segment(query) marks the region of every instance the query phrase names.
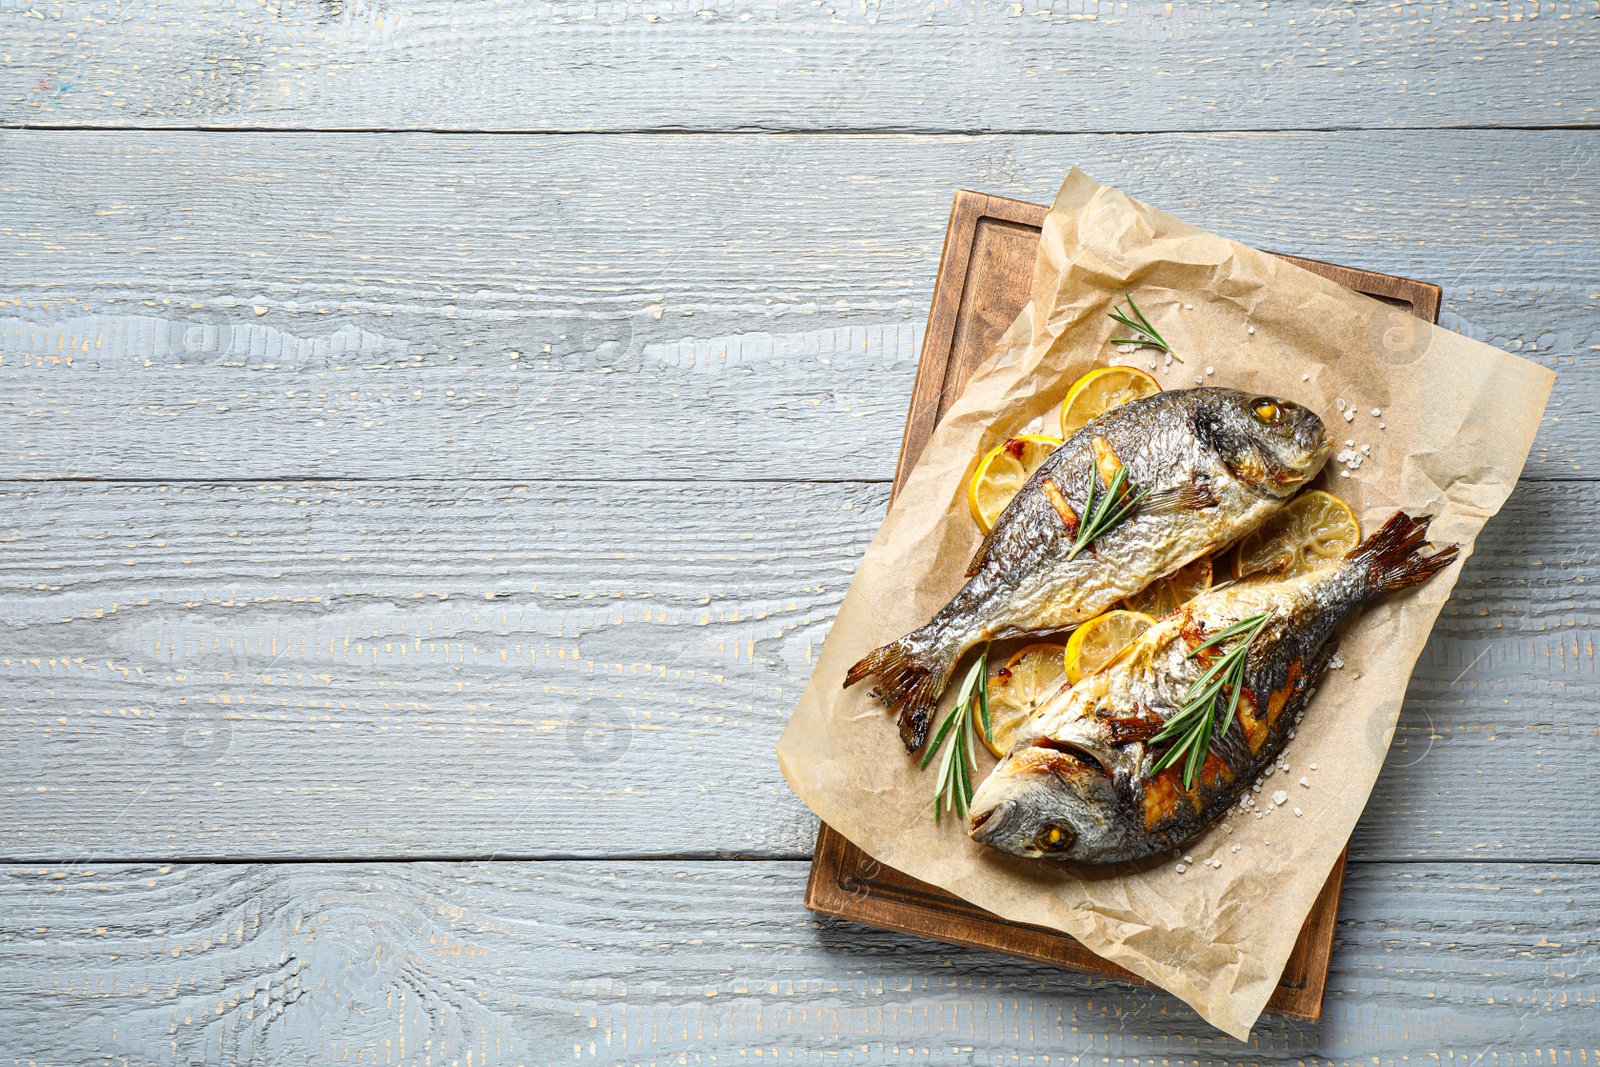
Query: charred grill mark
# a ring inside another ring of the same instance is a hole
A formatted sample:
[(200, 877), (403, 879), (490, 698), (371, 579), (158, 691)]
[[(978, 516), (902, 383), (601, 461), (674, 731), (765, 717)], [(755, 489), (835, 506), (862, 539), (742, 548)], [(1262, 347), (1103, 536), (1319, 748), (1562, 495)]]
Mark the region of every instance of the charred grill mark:
[(1044, 478), (1043, 483), (1044, 491), (1050, 504), (1062, 521), (1069, 538), (1076, 538), (1080, 525), (1079, 518), (1062, 493), (1056, 482), (1051, 478)]
[[(1096, 436), (1091, 439), (1091, 447), (1096, 471), (1104, 487), (1108, 489), (1119, 471), (1123, 470), (1125, 465), (1114, 449), (1112, 445), (1105, 437)], [(1133, 492), (1131, 472), (1130, 477), (1124, 484), (1121, 494), (1117, 502), (1118, 506), (1126, 504)]]
[(1244, 740), (1251, 756), (1259, 751), (1268, 738), (1270, 730), (1269, 724), (1261, 713), (1247, 688), (1240, 696), (1238, 707), (1238, 716)]
[(1163, 729), (1164, 723), (1159, 718), (1136, 716), (1130, 717), (1107, 718), (1103, 720), (1112, 743), (1120, 744), (1148, 741)]
[(1153, 778), (1144, 780), (1142, 802), (1144, 827), (1147, 833), (1153, 832), (1159, 825), (1178, 813), (1179, 797), (1185, 797), (1179, 773), (1174, 768), (1167, 768)]

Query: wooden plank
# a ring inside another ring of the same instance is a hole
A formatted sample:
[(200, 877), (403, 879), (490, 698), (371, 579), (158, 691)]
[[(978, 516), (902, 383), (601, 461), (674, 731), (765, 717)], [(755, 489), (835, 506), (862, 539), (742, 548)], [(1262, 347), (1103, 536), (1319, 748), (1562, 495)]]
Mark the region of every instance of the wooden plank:
[(1600, 266), (1589, 253), (1600, 230), (1600, 200), (1582, 194), (1600, 139), (1594, 131), (1107, 137), (553, 137), (12, 133), (0, 139), (0, 300), (0, 478), (673, 478), (890, 479), (953, 188), (979, 185), (1010, 196), (1048, 201), (1069, 163), (1245, 243), (1444, 283), (1450, 292), (1441, 320), (1561, 371), (1529, 477), (1590, 477), (1600, 429), (1582, 414), (1600, 403), (1588, 349), (1600, 341)]
[(0, 1049), (17, 1062), (247, 1063), (318, 1062), (496, 1063), (817, 1062), (855, 1063), (1176, 1062), (1221, 1065), (1439, 1062), (1494, 1067), (1593, 1063), (1600, 877), (1589, 865), (1352, 864), (1324, 1019), (1316, 1027), (1265, 1017), (1246, 1045), (1228, 1039), (1168, 995), (808, 915), (800, 909), (804, 863), (574, 861), (539, 863), (7, 867), (0, 877)]
[[(1008, 921), (943, 890), (880, 863), (824, 823), (820, 826), (804, 899), (806, 908), (817, 914), (975, 950), (991, 952), (1129, 984), (1151, 986), (1149, 981), (1094, 953), (1075, 938), (1052, 928)], [(1265, 1012), (1312, 1024), (1320, 1020), (1349, 848), (1336, 859), (1323, 889), (1310, 910)]]
[[(937, 424), (1030, 297), (1038, 234), (1048, 217), (1045, 206), (960, 189), (954, 198), (893, 487), (896, 495), (921, 456)], [(1098, 975), (1144, 983), (1132, 973), (1095, 955), (1070, 935), (1057, 930), (1005, 920), (942, 889), (881, 864), (825, 823), (819, 829), (805, 905), (816, 912), (971, 948), (989, 950)], [(1340, 854), (1310, 910), (1265, 1009), (1310, 1023), (1319, 1020), (1348, 847)], [(1436, 323), (1442, 294), (1437, 285), (1285, 255), (1302, 268), (1389, 303), (1425, 322)]]
[(1022, 7), (975, 3), (766, 4), (745, 0), (678, 6), (649, 3), (506, 4), (480, 0), (421, 0), (397, 8), (378, 3), (289, 0), (266, 7), (181, 0), (139, 6), (36, 0), (2, 9), (7, 77), (0, 84), (0, 118), (8, 124), (352, 129), (675, 130), (1117, 131), (1582, 124), (1597, 118), (1592, 59), (1600, 43), (1593, 3), (1362, 5), (1316, 8), (1236, 3), (1057, 3)]
[[(1046, 220), (1045, 206), (960, 190), (955, 197), (894, 485), (896, 493), (920, 456), (936, 424), (1028, 298), (1037, 233)], [(826, 824), (821, 825), (805, 902), (811, 910), (967, 947), (1000, 952), (1093, 974), (1146, 984), (1126, 970), (1099, 958), (1062, 932), (1005, 921), (938, 888), (876, 863)], [(1348, 847), (1337, 860), (1309, 913), (1266, 1010), (1310, 1023), (1320, 1019)], [(1303, 268), (1390, 303), (1426, 322), (1437, 322), (1442, 293), (1437, 285), (1284, 255)], [(870, 880), (861, 873), (869, 866), (875, 870)]]
[[(771, 750), (888, 499), (886, 484), (410, 483), (390, 486), (311, 482), (238, 485), (39, 483), (0, 485), (0, 804), (0, 857), (212, 857), (692, 855), (808, 856), (817, 825), (780, 779)], [(1353, 841), (1355, 858), (1600, 859), (1600, 829), (1571, 791), (1600, 761), (1592, 704), (1600, 697), (1600, 664), (1583, 629), (1600, 609), (1600, 564), (1593, 550), (1600, 486), (1573, 482), (1523, 485), (1487, 529), (1416, 670), (1393, 753)]]

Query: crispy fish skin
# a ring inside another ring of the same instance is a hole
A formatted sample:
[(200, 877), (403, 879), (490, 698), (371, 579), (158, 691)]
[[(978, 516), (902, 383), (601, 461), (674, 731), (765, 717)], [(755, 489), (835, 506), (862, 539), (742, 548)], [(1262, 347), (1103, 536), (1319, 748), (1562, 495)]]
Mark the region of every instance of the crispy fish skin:
[[(1455, 560), (1458, 546), (1423, 552), (1429, 518), (1413, 519), (1399, 511), (1377, 532), (1335, 564), (1294, 579), (1249, 579), (1207, 592), (1157, 622), (1096, 673), (1057, 693), (1019, 733), (1011, 750), (979, 788), (972, 801), (969, 834), (979, 842), (1013, 854), (1090, 865), (1137, 860), (1184, 843), (1224, 813), (1275, 759), (1329, 660), (1336, 626), (1368, 601), (1422, 583)], [(1193, 789), (1185, 789), (1180, 765), (1146, 776), (1168, 744), (1150, 741), (1183, 705), (1188, 688), (1225, 651), (1217, 647), (1189, 656), (1222, 628), (1264, 612), (1268, 620), (1248, 652), (1236, 720), (1225, 733), (1216, 734)]]
[[(927, 625), (865, 657), (847, 672), (846, 687), (876, 674), (881, 698), (899, 717), (900, 735), (909, 752), (922, 747), (940, 696), (957, 661), (970, 647), (993, 639), (1071, 627), (1103, 612), (1127, 595), (1246, 534), (1271, 517), (1300, 486), (1319, 473), (1333, 441), (1320, 417), (1290, 401), (1219, 388), (1167, 391), (1117, 407), (1084, 426), (1041, 465), (999, 517), (968, 571), (969, 581)], [(1072, 559), (1068, 558), (1084, 514), (1092, 477), (1102, 492), (1118, 465), (1125, 466), (1131, 483), (1148, 494), (1131, 516)]]

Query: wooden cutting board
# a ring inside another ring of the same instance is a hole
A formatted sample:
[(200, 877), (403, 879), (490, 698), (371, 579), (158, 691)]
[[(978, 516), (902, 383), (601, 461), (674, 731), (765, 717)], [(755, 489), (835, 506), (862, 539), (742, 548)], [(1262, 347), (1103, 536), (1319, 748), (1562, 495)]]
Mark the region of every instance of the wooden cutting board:
[[(1029, 298), (1036, 247), (1047, 207), (963, 190), (956, 192), (893, 487), (896, 494), (920, 456), (938, 422)], [(949, 893), (880, 864), (824, 823), (819, 832), (805, 900), (806, 908), (822, 914), (970, 948), (999, 952), (1084, 973), (1142, 985), (1150, 983), (1092, 952), (1069, 935), (1054, 930), (1005, 920)], [(1306, 1022), (1320, 1019), (1348, 848), (1335, 865), (1305, 924), (1266, 1010)], [(1443, 290), (1427, 283), (1279, 254), (1282, 258), (1357, 291), (1371, 295), (1430, 322), (1436, 322)]]

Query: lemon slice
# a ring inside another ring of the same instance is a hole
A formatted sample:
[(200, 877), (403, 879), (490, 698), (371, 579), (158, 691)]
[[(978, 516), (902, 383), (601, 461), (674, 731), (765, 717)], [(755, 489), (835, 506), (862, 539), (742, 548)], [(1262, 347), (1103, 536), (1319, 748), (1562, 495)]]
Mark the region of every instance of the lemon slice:
[(1074, 631), (1066, 647), (1063, 661), (1067, 680), (1074, 684), (1106, 664), (1125, 646), (1156, 621), (1151, 616), (1140, 611), (1114, 610), (1091, 619)]
[(1124, 598), (1122, 604), (1125, 608), (1159, 618), (1171, 612), (1212, 585), (1214, 574), (1210, 557), (1201, 557), (1182, 567), (1172, 574), (1153, 583), (1137, 594)]
[(1357, 546), (1360, 540), (1359, 524), (1350, 506), (1340, 498), (1321, 490), (1311, 490), (1298, 496), (1264, 525), (1240, 541), (1234, 553), (1235, 572), (1241, 577), (1270, 568), (1282, 568), (1284, 578), (1301, 575), (1332, 563)]
[(1032, 474), (1063, 442), (1058, 438), (1030, 434), (1010, 439), (983, 455), (969, 483), (968, 499), (972, 514), (981, 530), (988, 534), (1001, 513)]
[(1009, 751), (1017, 730), (1030, 719), (1042, 704), (1059, 689), (1065, 679), (1062, 663), (1062, 647), (1058, 644), (1031, 644), (1016, 652), (1005, 664), (994, 671), (989, 680), (988, 694), (992, 737), (984, 739), (986, 746), (999, 758)]
[(1124, 366), (1113, 366), (1093, 370), (1079, 378), (1070, 388), (1062, 404), (1060, 419), (1063, 439), (1070, 436), (1093, 419), (1119, 405), (1162, 392), (1161, 388), (1153, 377), (1135, 368)]

